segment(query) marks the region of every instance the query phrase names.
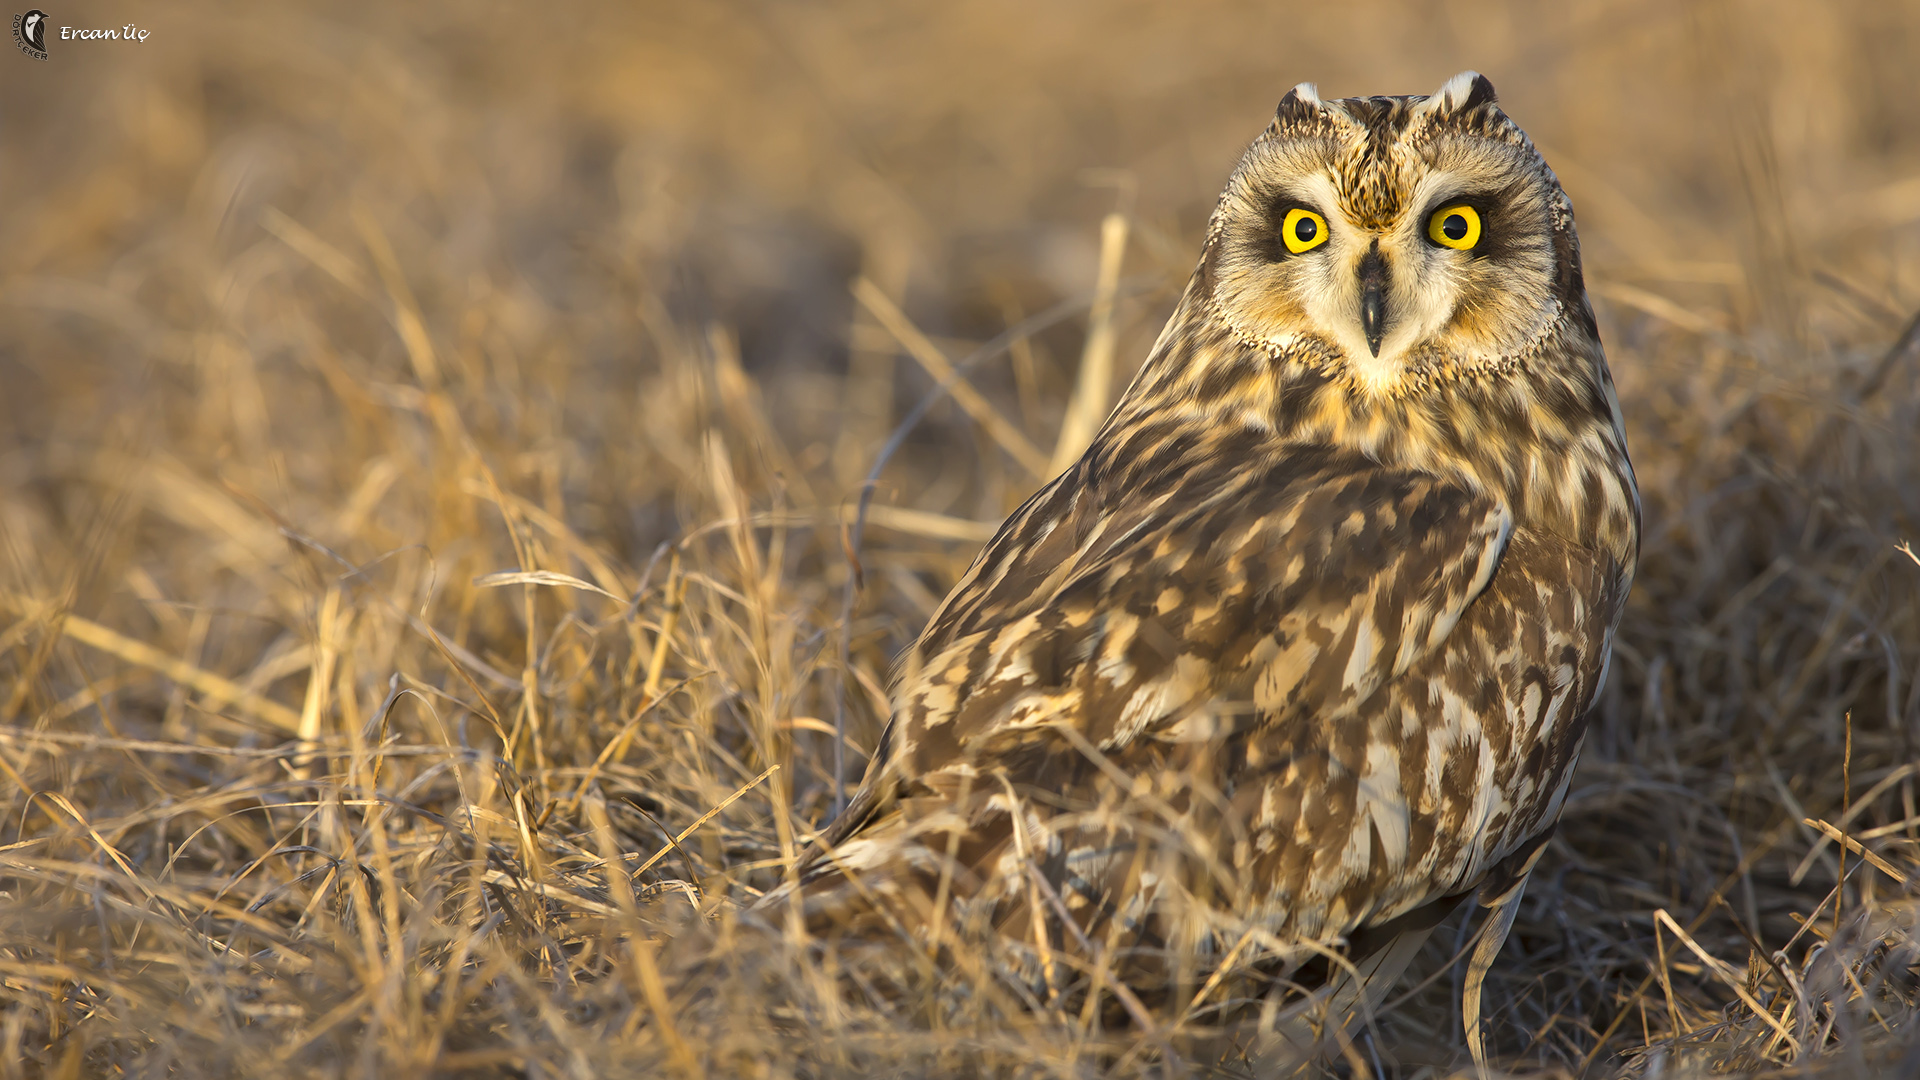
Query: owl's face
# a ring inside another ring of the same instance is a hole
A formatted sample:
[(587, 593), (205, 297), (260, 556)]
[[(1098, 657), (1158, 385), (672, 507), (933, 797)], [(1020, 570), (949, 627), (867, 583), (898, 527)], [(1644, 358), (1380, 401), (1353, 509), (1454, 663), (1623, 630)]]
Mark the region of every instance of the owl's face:
[(1276, 351), (1315, 354), (1362, 392), (1400, 396), (1465, 373), (1498, 373), (1568, 315), (1591, 328), (1568, 203), (1554, 176), (1526, 138), (1497, 107), (1487, 79), (1467, 71), (1429, 97), (1320, 100), (1309, 83), (1289, 91), (1267, 131), (1250, 148), (1230, 181), (1211, 223), (1201, 274), (1214, 311), (1242, 340)]

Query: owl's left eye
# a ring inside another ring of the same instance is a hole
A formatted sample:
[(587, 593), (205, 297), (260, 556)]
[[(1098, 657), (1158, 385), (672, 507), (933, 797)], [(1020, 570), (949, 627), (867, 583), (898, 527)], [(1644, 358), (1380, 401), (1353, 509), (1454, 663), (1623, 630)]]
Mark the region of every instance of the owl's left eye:
[(1471, 250), (1479, 243), (1482, 230), (1480, 216), (1472, 206), (1461, 204), (1444, 207), (1430, 217), (1428, 231), (1429, 238), (1436, 244), (1458, 250)]
[(1282, 240), (1290, 253), (1299, 254), (1313, 249), (1325, 243), (1329, 237), (1325, 220), (1315, 212), (1296, 206), (1287, 212), (1281, 226)]

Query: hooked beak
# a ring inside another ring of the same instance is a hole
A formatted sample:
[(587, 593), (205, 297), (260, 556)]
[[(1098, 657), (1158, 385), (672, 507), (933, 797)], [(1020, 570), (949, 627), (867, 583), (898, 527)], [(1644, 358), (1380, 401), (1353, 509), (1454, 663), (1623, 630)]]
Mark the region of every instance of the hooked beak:
[(1360, 312), (1362, 327), (1373, 355), (1378, 356), (1386, 319), (1386, 303), (1385, 296), (1389, 278), (1387, 264), (1380, 254), (1377, 238), (1368, 252), (1362, 259), (1359, 266), (1359, 278), (1362, 295)]

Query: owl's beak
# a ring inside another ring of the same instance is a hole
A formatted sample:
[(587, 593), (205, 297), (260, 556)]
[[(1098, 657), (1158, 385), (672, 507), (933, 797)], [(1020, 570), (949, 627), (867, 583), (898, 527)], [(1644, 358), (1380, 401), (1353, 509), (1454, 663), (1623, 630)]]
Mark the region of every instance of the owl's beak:
[(1379, 252), (1377, 239), (1361, 261), (1358, 272), (1362, 293), (1360, 312), (1362, 327), (1373, 355), (1378, 356), (1386, 319), (1386, 305), (1385, 296), (1389, 278), (1387, 264)]

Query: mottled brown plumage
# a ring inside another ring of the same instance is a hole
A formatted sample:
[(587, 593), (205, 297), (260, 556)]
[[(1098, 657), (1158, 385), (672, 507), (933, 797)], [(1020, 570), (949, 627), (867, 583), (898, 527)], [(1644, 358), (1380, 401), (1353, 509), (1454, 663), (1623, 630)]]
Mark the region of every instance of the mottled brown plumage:
[[(1018, 977), (1057, 992), (1087, 967), (1054, 962), (1093, 943), (1114, 975), (1146, 993), (1158, 979), (1191, 980), (1239, 942), (1283, 965), (1382, 928), (1428, 925), (1476, 887), (1502, 907), (1470, 995), (1511, 919), (1511, 902), (1558, 815), (1635, 563), (1639, 511), (1618, 410), (1583, 284), (1570, 207), (1555, 178), (1479, 76), (1467, 72), (1431, 96), (1320, 101), (1307, 84), (1290, 93), (1227, 184), (1194, 276), (1139, 375), (1082, 459), (1015, 511), (945, 600), (906, 660), (887, 734), (851, 806), (824, 834), (803, 867), (804, 911), (822, 925), (870, 917), (923, 934), (930, 922), (994, 928), (1033, 958)], [(1441, 243), (1442, 210), (1471, 207), (1481, 239), (1468, 251)], [(1289, 239), (1278, 231), (1306, 215), (1322, 223)], [(1269, 1041), (1296, 1037), (1268, 1010)], [(1397, 974), (1382, 967), (1369, 1000)]]

